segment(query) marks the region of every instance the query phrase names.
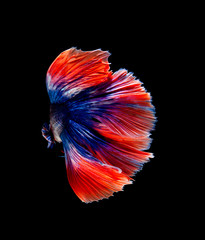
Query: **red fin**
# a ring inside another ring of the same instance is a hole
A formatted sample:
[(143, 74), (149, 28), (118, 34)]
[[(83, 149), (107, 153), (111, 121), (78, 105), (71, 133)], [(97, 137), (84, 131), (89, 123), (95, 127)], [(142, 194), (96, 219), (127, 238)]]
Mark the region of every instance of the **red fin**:
[(98, 103), (102, 105), (104, 110), (103, 115), (97, 115), (96, 119), (100, 122), (94, 126), (95, 130), (103, 137), (107, 145), (103, 144), (99, 145), (98, 150), (92, 153), (95, 157), (106, 163), (120, 168), (122, 172), (129, 176), (133, 176), (138, 171), (142, 169), (143, 164), (153, 157), (154, 154), (142, 151), (148, 149), (151, 141), (150, 132), (153, 128), (155, 123), (155, 114), (153, 105), (151, 103), (151, 96), (144, 88), (141, 82), (135, 78), (132, 74), (123, 69), (121, 69), (113, 74), (111, 78), (111, 84), (106, 90), (106, 100), (109, 104), (103, 104), (103, 101)]
[(120, 138), (123, 136), (127, 136), (136, 138), (137, 137), (147, 136), (148, 134), (153, 128), (155, 120), (154, 108), (151, 102), (151, 97), (149, 93), (143, 87), (141, 82), (137, 79), (130, 73), (123, 69), (114, 73), (111, 77), (111, 82), (110, 86), (106, 90), (106, 100), (109, 104), (103, 106), (106, 110), (103, 116), (97, 116), (98, 121), (101, 122), (100, 126), (96, 130), (101, 132), (102, 135), (118, 134)]
[(120, 168), (125, 175), (129, 176), (133, 176), (136, 172), (141, 170), (143, 166), (143, 164), (149, 161), (149, 158), (153, 158), (153, 154), (151, 153), (140, 150), (138, 149), (147, 148), (147, 146), (151, 140), (147, 137), (136, 138), (126, 137), (120, 137), (120, 136), (116, 134), (111, 134), (113, 135), (107, 135), (105, 139), (107, 143), (107, 145), (103, 144), (99, 146), (98, 151), (92, 151), (92, 148), (90, 151), (93, 155), (94, 156), (101, 161), (113, 166)]
[(69, 151), (70, 152), (66, 151), (66, 163), (68, 180), (72, 188), (75, 193), (82, 201), (87, 203), (100, 200), (112, 196), (114, 192), (122, 191), (124, 185), (132, 183), (131, 178), (122, 173), (120, 169), (110, 165), (104, 164), (99, 161), (94, 161), (82, 156), (72, 144), (72, 146)]
[(103, 51), (99, 49), (98, 50), (88, 51), (77, 50), (76, 48), (70, 48), (59, 55), (54, 61), (49, 68), (47, 74), (47, 86), (48, 90), (55, 90), (63, 91), (66, 97), (73, 97), (75, 94), (88, 87), (99, 84), (107, 79), (108, 74), (112, 74), (109, 71), (109, 67), (108, 58), (110, 54), (108, 51)]

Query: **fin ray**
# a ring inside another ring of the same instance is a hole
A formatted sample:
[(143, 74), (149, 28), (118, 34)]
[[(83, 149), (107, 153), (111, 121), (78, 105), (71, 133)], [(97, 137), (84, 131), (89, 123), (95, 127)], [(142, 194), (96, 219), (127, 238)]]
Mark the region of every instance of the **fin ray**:
[(77, 50), (76, 48), (71, 48), (61, 53), (53, 62), (49, 68), (47, 73), (46, 82), (47, 88), (51, 103), (55, 103), (64, 102), (66, 98), (70, 98), (87, 88), (100, 83), (106, 80), (108, 75), (112, 73), (109, 72), (109, 67), (108, 58), (110, 54), (108, 51), (103, 51), (99, 49), (98, 50), (88, 51)]
[(114, 192), (122, 191), (124, 185), (132, 183), (131, 179), (123, 173), (120, 169), (107, 164), (105, 164), (99, 161), (93, 161), (93, 156), (92, 159), (88, 156), (83, 155), (75, 145), (68, 141), (67, 137), (63, 138), (63, 144), (65, 153), (67, 174), (68, 180), (72, 188), (75, 193), (82, 201), (87, 203), (100, 200), (112, 196)]

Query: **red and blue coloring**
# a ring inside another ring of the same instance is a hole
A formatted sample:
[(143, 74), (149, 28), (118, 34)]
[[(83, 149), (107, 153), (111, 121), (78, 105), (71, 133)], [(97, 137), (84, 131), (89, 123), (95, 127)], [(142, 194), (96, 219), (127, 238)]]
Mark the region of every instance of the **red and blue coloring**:
[(110, 53), (102, 50), (86, 51), (78, 50), (75, 48), (70, 48), (59, 55), (50, 66), (47, 73), (46, 82), (47, 89), (50, 100), (50, 125), (43, 125), (42, 134), (48, 141), (48, 147), (52, 147), (55, 142), (62, 142), (64, 150), (67, 173), (68, 180), (73, 190), (80, 200), (87, 203), (110, 197), (115, 192), (121, 191), (124, 185), (132, 183), (132, 177), (137, 172), (142, 169), (143, 164), (149, 161), (153, 154), (145, 151), (149, 148), (151, 140), (150, 136), (150, 132), (153, 128), (155, 123), (155, 114), (154, 107), (151, 103), (151, 96), (145, 89), (140, 81), (134, 77), (132, 73), (128, 73), (126, 69), (121, 69), (114, 73), (110, 70), (108, 60)]

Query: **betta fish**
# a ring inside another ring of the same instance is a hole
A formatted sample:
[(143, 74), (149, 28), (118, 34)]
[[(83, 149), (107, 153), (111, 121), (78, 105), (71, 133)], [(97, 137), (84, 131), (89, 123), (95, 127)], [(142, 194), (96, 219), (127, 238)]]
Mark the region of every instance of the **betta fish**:
[(65, 160), (68, 181), (71, 187), (80, 200), (87, 203), (111, 197), (115, 192), (122, 191), (124, 186), (133, 182), (133, 176), (142, 169), (144, 163), (148, 162), (153, 156), (153, 154), (145, 151), (149, 148), (151, 142), (150, 133), (155, 124), (155, 112), (154, 107), (151, 102), (151, 96), (142, 85), (141, 81), (135, 77), (125, 69), (121, 69), (113, 73), (110, 69), (108, 59), (110, 52), (99, 49), (91, 51), (84, 51), (74, 48), (70, 48), (59, 55), (53, 62), (47, 71), (46, 80), (46, 86), (50, 101), (50, 123), (43, 126), (42, 131), (42, 135), (48, 142), (48, 147), (52, 147), (56, 142), (62, 143)]

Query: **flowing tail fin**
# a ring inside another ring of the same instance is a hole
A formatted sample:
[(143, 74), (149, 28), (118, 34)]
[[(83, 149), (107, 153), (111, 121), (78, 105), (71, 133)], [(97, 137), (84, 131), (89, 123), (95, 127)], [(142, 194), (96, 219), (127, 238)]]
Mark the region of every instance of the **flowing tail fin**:
[(113, 74), (111, 78), (104, 83), (96, 85), (96, 88), (91, 88), (92, 94), (87, 89), (82, 95), (78, 94), (77, 104), (73, 104), (69, 110), (71, 114), (65, 125), (66, 126), (61, 137), (64, 147), (68, 180), (72, 188), (78, 197), (85, 203), (95, 201), (112, 196), (114, 192), (122, 191), (124, 185), (133, 183), (131, 178), (136, 172), (142, 169), (144, 163), (154, 156), (152, 153), (143, 151), (148, 149), (151, 141), (149, 132), (153, 129), (155, 121), (154, 107), (151, 103), (151, 97), (142, 86), (141, 82), (125, 70), (120, 70)]
[(89, 154), (86, 150), (68, 140), (68, 136), (62, 137), (65, 155), (66, 163), (67, 174), (68, 180), (72, 188), (75, 193), (83, 202), (87, 203), (100, 200), (112, 196), (114, 192), (122, 191), (124, 185), (132, 183), (131, 178), (125, 175), (119, 168), (103, 163)]
[(145, 152), (149, 147), (151, 141), (150, 132), (153, 128), (155, 123), (155, 114), (154, 107), (151, 102), (151, 96), (142, 85), (142, 83), (126, 70), (122, 69), (114, 73), (110, 71), (108, 62), (109, 52), (98, 50), (86, 52), (72, 48), (63, 52), (57, 57), (48, 70), (46, 83), (51, 103), (62, 107), (63, 114), (60, 108), (58, 109), (62, 123), (63, 129), (59, 135), (63, 143), (66, 162), (68, 180), (72, 188), (76, 194), (82, 201), (87, 202), (97, 201), (112, 196), (114, 192), (122, 191), (124, 185), (133, 183), (131, 178), (136, 172), (142, 169), (143, 164), (153, 157), (152, 153)]

